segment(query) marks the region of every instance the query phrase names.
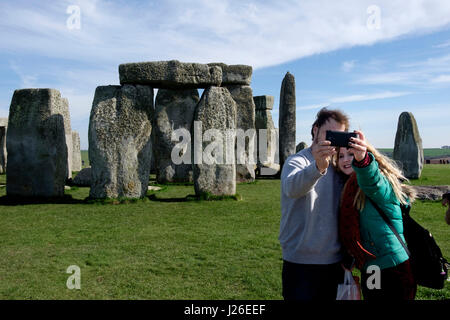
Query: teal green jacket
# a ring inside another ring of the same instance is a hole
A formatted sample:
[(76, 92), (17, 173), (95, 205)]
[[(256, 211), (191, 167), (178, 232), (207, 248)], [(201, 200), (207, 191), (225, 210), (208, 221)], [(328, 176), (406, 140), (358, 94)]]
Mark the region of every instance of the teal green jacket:
[[(365, 270), (369, 265), (376, 265), (383, 269), (396, 266), (408, 260), (408, 256), (401, 244), (369, 200), (366, 199), (364, 207), (360, 214), (360, 229), (361, 239), (363, 247), (375, 255), (376, 259), (368, 261), (364, 267)], [(371, 162), (367, 167), (359, 168), (353, 165), (353, 168), (356, 173), (358, 184), (366, 196), (371, 198), (385, 213), (393, 225), (404, 241), (403, 230), (403, 224), (400, 203), (396, 197), (391, 185), (387, 179), (379, 170), (377, 162), (372, 153), (368, 153), (371, 158)]]

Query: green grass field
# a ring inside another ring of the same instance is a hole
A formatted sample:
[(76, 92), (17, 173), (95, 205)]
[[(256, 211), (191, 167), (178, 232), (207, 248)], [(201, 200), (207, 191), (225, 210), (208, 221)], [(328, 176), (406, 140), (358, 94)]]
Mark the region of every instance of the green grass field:
[(425, 164), (419, 179), (410, 180), (411, 185), (450, 185), (450, 164)]
[(89, 161), (89, 157), (88, 150), (81, 150), (81, 158), (83, 162), (84, 160), (84, 164), (83, 167), (88, 167), (90, 166)]
[[(450, 156), (450, 149), (432, 148), (424, 148), (424, 157), (428, 157), (445, 156)], [(379, 148), (378, 150), (390, 156), (392, 156), (393, 150), (392, 148)]]
[[(203, 201), (186, 201), (186, 196), (194, 193), (193, 186), (168, 185), (160, 191), (149, 193), (150, 199), (119, 205), (95, 203), (88, 205), (84, 199), (88, 196), (89, 188), (74, 188), (66, 193), (72, 197), (58, 203), (17, 205), (5, 204), (5, 187), (0, 187), (0, 244), (0, 299), (281, 299), (281, 251), (278, 239), (280, 215), (280, 180), (267, 180), (238, 185), (237, 190), (243, 200)], [(413, 216), (433, 233), (446, 257), (450, 258), (449, 226), (444, 223), (445, 210), (439, 202), (417, 201), (413, 209)], [(417, 299), (450, 299), (450, 281), (443, 290), (438, 291), (419, 287)], [(78, 265), (81, 270), (81, 290), (68, 290), (65, 284), (69, 276), (66, 271), (70, 265)], [(0, 175), (0, 183), (5, 178)]]

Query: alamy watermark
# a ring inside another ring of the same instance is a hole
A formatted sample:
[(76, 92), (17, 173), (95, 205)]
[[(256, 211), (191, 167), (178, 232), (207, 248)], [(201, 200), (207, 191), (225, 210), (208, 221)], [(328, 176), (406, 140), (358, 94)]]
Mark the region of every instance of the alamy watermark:
[(369, 30), (377, 30), (381, 29), (381, 10), (379, 6), (375, 5), (371, 5), (367, 8), (366, 13), (369, 15), (366, 21), (366, 25)]
[(369, 290), (377, 289), (381, 289), (381, 271), (379, 266), (375, 265), (369, 265), (366, 270), (367, 274), (372, 274), (367, 278), (366, 282), (366, 285)]
[(69, 30), (77, 30), (81, 29), (81, 8), (77, 5), (69, 5), (66, 10), (66, 13), (70, 15), (67, 19), (66, 21), (66, 25)]
[[(263, 164), (267, 163), (278, 164), (278, 129), (249, 129), (244, 131), (243, 129), (210, 129), (203, 131), (202, 121), (194, 121), (193, 132), (193, 137), (191, 137), (191, 132), (184, 128), (173, 130), (171, 138), (172, 142), (177, 142), (171, 152), (171, 160), (175, 165), (184, 164), (205, 164), (209, 165), (220, 164), (243, 164), (256, 165), (258, 161)], [(272, 175), (275, 173), (269, 170), (260, 173), (263, 175)]]
[(79, 266), (75, 265), (72, 265), (67, 268), (66, 273), (71, 274), (68, 278), (66, 282), (66, 284), (67, 288), (71, 290), (76, 289), (81, 289), (81, 270)]

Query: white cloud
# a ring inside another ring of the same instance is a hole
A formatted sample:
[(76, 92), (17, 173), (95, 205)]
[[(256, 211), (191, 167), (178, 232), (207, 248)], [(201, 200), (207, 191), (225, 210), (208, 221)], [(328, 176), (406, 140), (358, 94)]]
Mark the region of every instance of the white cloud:
[[(402, 1), (380, 0), (375, 3), (380, 8), (381, 28), (373, 30), (367, 27), (367, 8), (373, 4), (373, 0), (313, 1), (286, 1), (194, 0), (178, 1), (174, 0), (139, 2), (96, 0), (27, 1), (23, 0), (0, 2), (0, 51), (12, 55), (32, 56), (36, 61), (40, 58), (60, 63), (51, 71), (51, 62), (39, 63), (26, 69), (16, 60), (16, 71), (22, 87), (44, 86), (42, 73), (55, 75), (51, 87), (57, 88), (70, 99), (72, 118), (87, 121), (96, 85), (118, 84), (118, 64), (127, 62), (177, 59), (182, 61), (203, 62), (219, 61), (231, 64), (235, 63), (252, 65), (255, 69), (276, 65), (320, 53), (396, 39), (401, 36), (440, 30), (450, 24), (450, 1), (422, 0)], [(372, 84), (417, 81), (413, 69), (403, 72), (368, 75), (361, 83)], [(69, 15), (65, 12), (69, 5), (79, 5), (81, 10), (81, 30), (69, 30), (65, 24)], [(348, 102), (384, 98), (380, 95), (357, 95), (334, 98), (338, 101)], [(354, 62), (348, 61), (341, 66), (347, 70), (354, 70)], [(440, 61), (428, 61), (428, 68)]]
[(351, 95), (333, 98), (329, 101), (332, 103), (339, 103), (352, 102), (363, 101), (372, 100), (385, 99), (390, 98), (399, 97), (411, 94), (411, 92), (396, 92), (387, 91), (378, 93), (370, 94), (363, 94)]
[(344, 61), (341, 66), (341, 70), (345, 72), (349, 72), (353, 70), (355, 66), (355, 62), (357, 61), (353, 60), (350, 60), (352, 61)]
[[(176, 58), (185, 61), (223, 61), (227, 63), (243, 63), (252, 65), (256, 68), (274, 65), (314, 54), (357, 45), (369, 45), (378, 41), (393, 39), (399, 36), (416, 32), (430, 31), (447, 25), (450, 21), (450, 3), (434, 0), (418, 0), (406, 2), (377, 1), (381, 12), (381, 29), (372, 30), (366, 26), (369, 16), (366, 11), (373, 1), (283, 1), (191, 0), (181, 2), (172, 0), (156, 3), (139, 3), (134, 7), (128, 3), (122, 2), (76, 0), (66, 1), (15, 2), (3, 3), (0, 12), (0, 24), (2, 31), (1, 49), (29, 51), (51, 57), (66, 58), (90, 62), (94, 61), (114, 64), (131, 61), (169, 59)], [(70, 30), (66, 27), (67, 5), (78, 4), (81, 10), (81, 30)]]
[(302, 106), (297, 107), (296, 110), (311, 110), (329, 106), (333, 104), (344, 103), (349, 103), (353, 102), (374, 100), (385, 99), (399, 97), (409, 95), (411, 94), (411, 92), (401, 91), (399, 92), (385, 91), (383, 92), (376, 93), (358, 94), (335, 97), (331, 98), (326, 102), (319, 104), (314, 104)]
[(12, 71), (13, 70), (20, 79), (20, 88), (28, 88), (35, 87), (37, 82), (37, 76), (34, 74), (28, 74), (22, 70), (22, 68), (18, 66), (15, 62), (11, 61), (10, 61), (9, 65)]
[(436, 83), (450, 83), (450, 75), (440, 75), (435, 78), (431, 79), (431, 82)]
[(410, 85), (419, 84), (424, 76), (424, 74), (420, 72), (416, 71), (411, 71), (405, 72), (400, 71), (396, 72), (385, 72), (359, 75), (355, 83), (358, 84), (374, 85), (385, 84), (391, 84)]
[(405, 63), (399, 63), (392, 65), (384, 65), (384, 69), (395, 70), (386, 72), (380, 71), (381, 68), (374, 69), (369, 67), (368, 69), (373, 69), (373, 73), (365, 71), (355, 75), (353, 83), (357, 84), (372, 85), (404, 85), (414, 86), (418, 88), (434, 88), (438, 84), (443, 84), (450, 83), (449, 79), (449, 75), (442, 73), (450, 72), (450, 54), (446, 54), (416, 61)]

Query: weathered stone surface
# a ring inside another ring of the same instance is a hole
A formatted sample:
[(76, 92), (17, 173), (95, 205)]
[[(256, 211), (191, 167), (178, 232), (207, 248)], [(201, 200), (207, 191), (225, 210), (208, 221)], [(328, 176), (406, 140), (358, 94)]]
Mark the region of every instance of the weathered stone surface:
[(4, 174), (6, 171), (7, 158), (6, 139), (7, 128), (8, 118), (0, 118), (0, 174)]
[(150, 137), (152, 129), (153, 103), (153, 90), (150, 86), (132, 85), (122, 86), (103, 86), (97, 87), (90, 116), (89, 131), (89, 158), (92, 171), (92, 179), (90, 193), (90, 198), (137, 198), (144, 197), (147, 191), (150, 170), (151, 144)]
[(295, 153), (296, 143), (295, 145), (296, 131), (296, 106), (295, 83), (295, 79), (293, 75), (287, 72), (282, 82), (280, 97), (279, 124), (279, 153), (281, 166), (283, 166), (285, 160), (291, 155)]
[(72, 146), (73, 150), (72, 157), (72, 170), (77, 172), (81, 170), (82, 168), (81, 152), (80, 147), (80, 140), (79, 133), (75, 131), (72, 131)]
[(63, 106), (62, 110), (63, 110), (64, 125), (65, 131), (65, 138), (67, 147), (68, 157), (67, 155), (68, 167), (68, 174), (67, 178), (71, 178), (72, 176), (73, 166), (72, 162), (73, 152), (73, 142), (72, 137), (71, 124), (69, 106), (69, 102), (67, 98), (62, 98), (62, 102)]
[(262, 96), (257, 96), (253, 97), (255, 105), (255, 109), (258, 111), (259, 110), (263, 110), (263, 111), (267, 110), (271, 110), (273, 109), (274, 101), (274, 96), (264, 95)]
[(278, 147), (278, 131), (274, 125), (271, 112), (274, 102), (274, 97), (265, 95), (263, 96), (257, 96), (253, 97), (256, 106), (255, 117), (255, 127), (257, 131), (258, 161), (258, 171), (260, 175), (272, 175), (277, 174), (279, 170)]
[[(236, 127), (236, 104), (228, 90), (222, 87), (209, 87), (204, 92), (196, 108), (194, 119), (192, 156), (193, 162), (194, 184), (195, 191), (197, 195), (207, 193), (215, 195), (234, 195), (236, 191), (235, 140), (234, 134), (229, 135), (230, 130), (234, 131)], [(210, 129), (215, 129), (216, 131), (206, 131)], [(200, 123), (201, 127), (197, 127)]]
[[(172, 133), (178, 129), (184, 129), (189, 133), (192, 126), (194, 114), (196, 106), (199, 101), (199, 95), (197, 89), (180, 90), (163, 89), (159, 89), (156, 97), (154, 123), (152, 138), (152, 145), (156, 169), (156, 179), (158, 183), (177, 182), (193, 182), (192, 169), (192, 164), (184, 164), (186, 163), (175, 164), (172, 158), (172, 151), (178, 143), (178, 140), (172, 141)], [(190, 141), (181, 153), (188, 152), (187, 147), (190, 152)], [(178, 155), (182, 158), (182, 153)], [(180, 138), (177, 135), (176, 139)]]
[(228, 85), (227, 88), (236, 104), (236, 127), (237, 131), (236, 150), (236, 182), (251, 182), (255, 180), (255, 171), (257, 160), (257, 150), (256, 146), (257, 140), (255, 126), (255, 105), (253, 99), (253, 92), (250, 86), (232, 85)]
[(408, 112), (403, 112), (399, 117), (398, 125), (396, 134), (393, 154), (393, 158), (401, 167), (406, 178), (412, 179), (416, 179), (420, 177), (424, 161), (422, 142), (416, 121), (412, 113)]
[(7, 173), (7, 195), (12, 196), (54, 197), (63, 196), (65, 182), (68, 175), (68, 155), (65, 134), (65, 126), (64, 115), (68, 113), (66, 102), (61, 99), (60, 91), (53, 89), (22, 89), (14, 92), (10, 108), (7, 136), (8, 164)]
[(296, 147), (296, 153), (304, 149), (308, 148), (308, 145), (304, 142), (300, 142)]
[(252, 72), (252, 67), (247, 65), (227, 65), (223, 63), (209, 63), (208, 66), (217, 66), (221, 68), (222, 72), (222, 86), (233, 85), (244, 85), (248, 86), (251, 82)]
[(422, 200), (440, 200), (442, 199), (442, 195), (448, 192), (450, 192), (450, 186), (448, 185), (444, 185), (442, 186), (414, 186), (412, 187), (416, 189), (417, 194), (416, 198)]
[(220, 86), (222, 79), (222, 72), (220, 67), (214, 66), (210, 67), (206, 64), (192, 63), (185, 63), (174, 60), (169, 61), (164, 61), (129, 63), (119, 65), (120, 84), (138, 84), (149, 85), (155, 88), (179, 89), (198, 88), (205, 88), (209, 86)]
[(91, 167), (86, 167), (88, 168), (83, 168), (82, 170), (78, 172), (73, 180), (73, 185), (83, 187), (90, 187), (91, 185), (91, 176), (92, 172)]

